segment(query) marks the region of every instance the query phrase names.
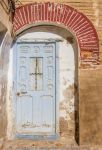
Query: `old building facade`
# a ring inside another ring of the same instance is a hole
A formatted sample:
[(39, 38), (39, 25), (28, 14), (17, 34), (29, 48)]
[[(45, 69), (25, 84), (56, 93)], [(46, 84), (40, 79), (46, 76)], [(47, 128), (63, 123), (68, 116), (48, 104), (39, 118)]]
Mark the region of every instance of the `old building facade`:
[(2, 15), (0, 17), (0, 37), (1, 41), (0, 52), (0, 116), (0, 136), (1, 148), (7, 150), (11, 148), (12, 150), (23, 148), (36, 148), (40, 147), (45, 148), (49, 147), (62, 149), (70, 146), (87, 145), (102, 145), (102, 134), (101, 130), (102, 123), (101, 119), (102, 113), (101, 107), (102, 91), (101, 79), (102, 73), (101, 61), (102, 37), (101, 35), (102, 31), (101, 27), (102, 19), (101, 14), (102, 2), (99, 0), (98, 1), (88, 0), (84, 2), (80, 0), (54, 1), (49, 2), (45, 1), (41, 2), (23, 0), (13, 1), (4, 1), (0, 2), (0, 10)]

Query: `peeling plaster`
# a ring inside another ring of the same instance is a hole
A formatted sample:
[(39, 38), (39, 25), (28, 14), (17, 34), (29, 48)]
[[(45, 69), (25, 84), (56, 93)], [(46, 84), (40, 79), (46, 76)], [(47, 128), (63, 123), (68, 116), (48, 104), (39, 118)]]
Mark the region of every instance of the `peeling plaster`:
[(7, 113), (8, 111), (7, 115), (8, 121), (7, 131), (7, 135), (8, 139), (13, 139), (14, 137), (14, 119), (15, 117), (14, 112), (13, 97), (13, 93), (14, 89), (13, 84), (13, 48), (10, 49), (9, 61), (10, 59), (9, 63), (8, 78), (8, 93), (7, 97), (8, 95), (7, 108)]

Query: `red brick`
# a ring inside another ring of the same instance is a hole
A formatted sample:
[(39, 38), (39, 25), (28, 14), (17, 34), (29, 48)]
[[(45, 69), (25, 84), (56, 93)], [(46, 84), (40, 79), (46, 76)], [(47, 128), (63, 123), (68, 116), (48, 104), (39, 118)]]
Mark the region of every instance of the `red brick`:
[[(97, 56), (97, 60), (99, 57), (99, 43), (97, 33), (93, 25), (87, 17), (73, 8), (69, 7), (68, 5), (56, 4), (48, 2), (46, 3), (39, 3), (29, 4), (16, 9), (16, 11), (14, 19), (14, 31), (16, 32), (23, 27), (38, 21), (47, 22), (50, 24), (50, 21), (53, 22), (57, 23), (58, 22), (67, 26), (68, 30), (70, 29), (77, 38), (79, 42), (80, 50), (81, 51), (83, 50), (97, 52), (92, 61), (96, 60), (96, 54)], [(89, 60), (87, 59), (86, 61), (90, 61), (90, 58)]]

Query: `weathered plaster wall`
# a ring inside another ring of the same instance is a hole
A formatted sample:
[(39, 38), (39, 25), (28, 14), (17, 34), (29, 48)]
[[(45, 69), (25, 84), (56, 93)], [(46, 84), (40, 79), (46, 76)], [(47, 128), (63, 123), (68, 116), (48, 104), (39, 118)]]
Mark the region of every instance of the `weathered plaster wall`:
[(102, 97), (102, 66), (101, 68), (93, 70), (81, 70), (80, 73), (79, 77), (80, 79), (80, 106), (79, 104), (80, 110), (80, 143), (83, 144), (95, 145), (102, 144), (102, 109), (102, 101), (101, 103)]
[(7, 96), (7, 86), (8, 78), (7, 74), (8, 76), (8, 72), (9, 56), (9, 52), (11, 44), (11, 38), (9, 34), (7, 32), (3, 40), (3, 42), (0, 48), (0, 140), (2, 145), (2, 142), (6, 136), (7, 130), (7, 114), (6, 110)]
[[(11, 21), (10, 23), (8, 11), (5, 5), (1, 5), (3, 4), (1, 0), (0, 5), (0, 149), (1, 149), (3, 141), (6, 136), (7, 128), (7, 115), (6, 110), (7, 94), (7, 85), (8, 79), (7, 81), (8, 76), (7, 75), (8, 71), (9, 57), (9, 52), (11, 44), (12, 38), (11, 39), (12, 27), (13, 27)], [(5, 0), (5, 4), (8, 5), (8, 2)]]
[[(0, 21), (6, 28), (9, 34), (11, 35), (12, 31), (12, 28), (13, 26), (10, 20), (10, 15), (8, 9), (3, 3), (4, 2), (0, 2)], [(8, 7), (8, 3), (7, 0), (5, 0), (5, 3)], [(0, 30), (1, 32), (1, 27)]]

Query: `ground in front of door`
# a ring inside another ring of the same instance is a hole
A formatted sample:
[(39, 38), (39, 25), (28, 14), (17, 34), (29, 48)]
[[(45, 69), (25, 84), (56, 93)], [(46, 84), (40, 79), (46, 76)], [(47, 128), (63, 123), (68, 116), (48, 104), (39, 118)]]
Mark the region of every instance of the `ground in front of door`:
[(75, 143), (71, 142), (73, 141), (67, 140), (67, 142), (66, 140), (67, 144), (66, 146), (64, 142), (62, 143), (58, 141), (54, 142), (56, 141), (40, 141), (24, 140), (14, 140), (12, 141), (5, 141), (3, 145), (0, 148), (0, 150), (102, 150), (102, 146), (89, 146), (87, 145), (83, 146), (79, 146)]

